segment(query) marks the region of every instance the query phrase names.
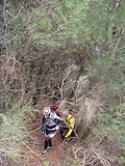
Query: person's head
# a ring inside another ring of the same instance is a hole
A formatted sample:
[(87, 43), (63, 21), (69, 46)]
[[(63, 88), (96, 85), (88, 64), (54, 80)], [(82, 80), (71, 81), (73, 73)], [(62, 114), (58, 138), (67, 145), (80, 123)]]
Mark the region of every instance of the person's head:
[(76, 114), (76, 110), (70, 109), (68, 110), (69, 114), (74, 115)]
[(51, 112), (51, 111), (50, 107), (46, 107), (43, 109), (43, 113), (45, 117), (48, 117)]
[(57, 97), (53, 97), (52, 102), (54, 104), (59, 104), (59, 99)]

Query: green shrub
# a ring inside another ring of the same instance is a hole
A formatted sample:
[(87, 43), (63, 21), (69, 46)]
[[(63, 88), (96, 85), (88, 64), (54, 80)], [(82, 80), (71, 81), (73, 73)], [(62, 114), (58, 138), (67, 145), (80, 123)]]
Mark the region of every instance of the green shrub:
[[(77, 45), (82, 44), (80, 45), (85, 46), (87, 44), (96, 44), (94, 43), (102, 44), (106, 42), (108, 46), (110, 51), (112, 51), (113, 47), (117, 41), (117, 37), (114, 36), (112, 32), (113, 32), (115, 28), (115, 31), (119, 32), (120, 29), (124, 27), (125, 23), (123, 20), (124, 20), (125, 12), (125, 8), (124, 1), (120, 10), (116, 10), (113, 5), (114, 4), (109, 1), (103, 1), (93, 2), (90, 0), (81, 0), (83, 1), (75, 0), (66, 0), (60, 1), (58, 0), (53, 2), (52, 1), (48, 1), (46, 2), (46, 6), (42, 7), (38, 6), (39, 7), (32, 7), (30, 11), (29, 9), (28, 16), (30, 23), (29, 27), (31, 31), (30, 31), (34, 40), (39, 43), (39, 42), (48, 46), (56, 46), (63, 45), (67, 40)], [(51, 12), (50, 13), (48, 12), (51, 7)], [(49, 9), (48, 6), (50, 6), (50, 7)]]
[(125, 104), (122, 104), (118, 106), (113, 108), (106, 113), (101, 115), (100, 114), (97, 120), (97, 125), (94, 129), (94, 131), (97, 135), (97, 136), (101, 138), (105, 136), (109, 136), (118, 143), (119, 147), (119, 148), (124, 149), (125, 149), (125, 132), (124, 128), (125, 124), (125, 116), (124, 118), (125, 112)]

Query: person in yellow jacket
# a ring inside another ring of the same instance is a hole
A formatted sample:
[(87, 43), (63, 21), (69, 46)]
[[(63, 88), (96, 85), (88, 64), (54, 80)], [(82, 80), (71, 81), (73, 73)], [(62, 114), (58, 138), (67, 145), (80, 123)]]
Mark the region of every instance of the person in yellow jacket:
[(69, 138), (70, 137), (73, 135), (74, 135), (75, 122), (76, 120), (74, 114), (74, 112), (70, 109), (66, 114), (66, 120), (65, 121), (60, 128), (60, 134), (63, 141), (65, 138)]

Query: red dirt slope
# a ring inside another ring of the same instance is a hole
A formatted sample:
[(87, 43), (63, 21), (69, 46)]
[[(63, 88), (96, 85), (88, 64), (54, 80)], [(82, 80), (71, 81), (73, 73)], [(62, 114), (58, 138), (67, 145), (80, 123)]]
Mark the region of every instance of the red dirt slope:
[[(53, 139), (53, 149), (52, 149), (46, 154), (41, 154), (41, 152), (43, 149), (44, 141), (44, 137), (40, 131), (41, 130), (33, 130), (40, 126), (41, 117), (41, 113), (40, 112), (36, 115), (35, 119), (30, 121), (30, 123), (28, 123), (28, 130), (30, 134), (31, 138), (30, 143), (26, 146), (28, 146), (30, 152), (28, 158), (28, 166), (41, 166), (44, 162), (48, 162), (49, 164), (49, 166), (65, 166), (64, 161), (65, 163), (65, 159), (70, 155), (70, 150), (65, 148), (58, 135)], [(43, 101), (38, 103), (38, 108), (41, 109), (46, 106), (49, 105), (49, 102), (48, 102)]]

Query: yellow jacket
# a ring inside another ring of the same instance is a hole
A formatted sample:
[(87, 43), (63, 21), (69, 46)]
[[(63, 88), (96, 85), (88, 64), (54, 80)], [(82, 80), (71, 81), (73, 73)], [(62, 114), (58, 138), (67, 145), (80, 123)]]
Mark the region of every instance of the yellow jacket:
[(74, 129), (75, 125), (75, 117), (70, 114), (69, 114), (67, 118), (66, 119), (67, 124), (69, 128), (68, 132), (66, 133), (65, 138), (69, 137), (72, 133)]

